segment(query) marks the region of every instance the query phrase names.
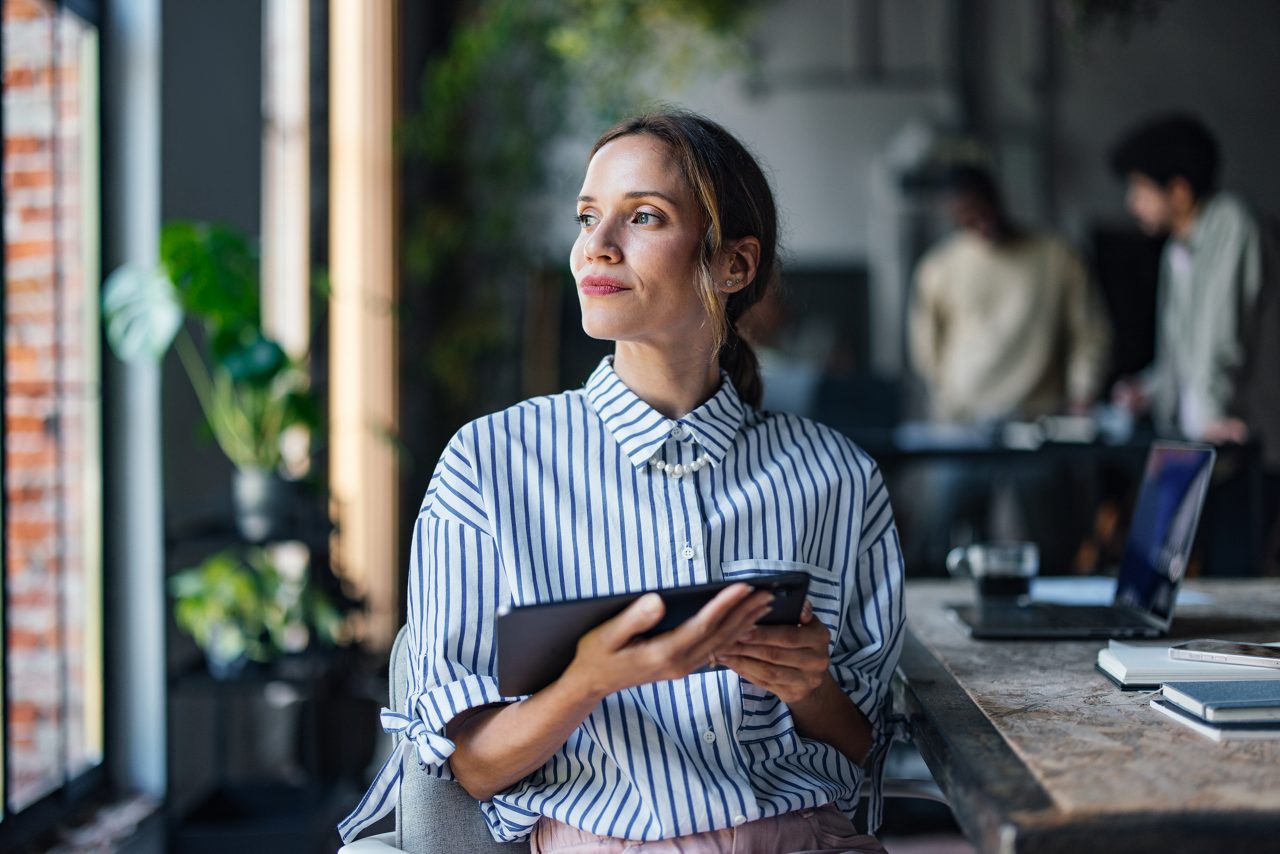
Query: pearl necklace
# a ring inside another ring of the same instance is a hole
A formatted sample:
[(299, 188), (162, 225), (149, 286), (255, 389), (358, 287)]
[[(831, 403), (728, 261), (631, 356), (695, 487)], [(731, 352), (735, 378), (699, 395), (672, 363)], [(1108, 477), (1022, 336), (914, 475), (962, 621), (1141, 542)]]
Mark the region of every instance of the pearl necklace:
[(648, 462), (652, 467), (674, 479), (679, 479), (686, 474), (695, 473), (711, 463), (710, 455), (705, 452), (689, 464), (669, 464), (655, 456)]

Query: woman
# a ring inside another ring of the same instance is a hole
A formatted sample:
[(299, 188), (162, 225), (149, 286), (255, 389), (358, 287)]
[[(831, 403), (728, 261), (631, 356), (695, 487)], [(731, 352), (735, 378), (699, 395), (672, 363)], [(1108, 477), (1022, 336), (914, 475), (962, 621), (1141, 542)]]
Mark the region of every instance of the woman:
[[(463, 427), (437, 465), (415, 528), (409, 599), (410, 652), (415, 663), (407, 704), (417, 715), (404, 728), (431, 774), (458, 780), (477, 800), (497, 840), (529, 837), (534, 851), (714, 851), (881, 850), (874, 838), (857, 834), (851, 823), (869, 750), (883, 744), (883, 704), (900, 645), (903, 619), (899, 546), (883, 482), (871, 459), (843, 436), (799, 417), (757, 411), (762, 387), (752, 350), (735, 331), (739, 317), (765, 294), (776, 276), (776, 213), (768, 182), (749, 153), (721, 127), (700, 116), (674, 112), (626, 120), (605, 133), (593, 149), (577, 205), (578, 236), (570, 256), (587, 334), (618, 342), (582, 389), (528, 401)], [(809, 601), (799, 627), (753, 626), (769, 607), (768, 594), (733, 584), (678, 629), (645, 641), (635, 638), (662, 618), (662, 600), (652, 593), (583, 638), (570, 668), (551, 686), (525, 699), (502, 697), (497, 690), (493, 619), (500, 606), (688, 584), (798, 568), (811, 574)], [(387, 773), (341, 829), (350, 837), (369, 823), (395, 774)], [(710, 661), (726, 669), (696, 672)]]

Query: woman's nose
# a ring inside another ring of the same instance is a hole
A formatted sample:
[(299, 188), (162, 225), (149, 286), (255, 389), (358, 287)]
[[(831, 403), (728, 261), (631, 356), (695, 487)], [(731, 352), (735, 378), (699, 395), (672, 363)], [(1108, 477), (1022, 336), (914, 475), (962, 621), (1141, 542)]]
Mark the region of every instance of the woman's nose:
[(621, 252), (617, 242), (614, 227), (606, 220), (602, 220), (590, 232), (586, 233), (583, 248), (585, 257), (589, 260), (619, 261), (621, 257)]

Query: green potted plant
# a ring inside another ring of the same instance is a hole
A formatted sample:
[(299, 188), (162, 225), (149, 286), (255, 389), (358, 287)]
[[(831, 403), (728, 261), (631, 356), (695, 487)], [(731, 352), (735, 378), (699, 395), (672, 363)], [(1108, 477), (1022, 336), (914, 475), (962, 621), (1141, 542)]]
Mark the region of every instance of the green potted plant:
[[(126, 361), (160, 358), (172, 344), (190, 381), (213, 438), (237, 469), (233, 491), (241, 534), (251, 542), (262, 542), (283, 535), (297, 491), (281, 475), (282, 441), (292, 429), (314, 430), (319, 419), (304, 368), (262, 331), (257, 252), (248, 239), (230, 227), (183, 221), (167, 222), (160, 235), (161, 268), (148, 270), (126, 265), (111, 273), (104, 286), (103, 307), (108, 342), (117, 356)], [(203, 334), (203, 353), (184, 321), (189, 317), (197, 321)]]
[(169, 580), (169, 591), (175, 602), (175, 619), (181, 629), (190, 634), (204, 653), (210, 673), (217, 679), (237, 676), (248, 661), (267, 663), (284, 655), (303, 652), (314, 643), (332, 647), (341, 643), (344, 615), (336, 602), (313, 582), (305, 560), (292, 562), (292, 572), (273, 561), (265, 550), (253, 547), (242, 556), (232, 549), (210, 556), (196, 566), (175, 573)]

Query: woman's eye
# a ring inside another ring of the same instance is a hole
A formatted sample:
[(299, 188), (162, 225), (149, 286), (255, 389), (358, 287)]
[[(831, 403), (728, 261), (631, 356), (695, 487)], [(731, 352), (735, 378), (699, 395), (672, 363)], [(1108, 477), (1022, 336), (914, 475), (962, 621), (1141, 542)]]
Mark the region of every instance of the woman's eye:
[(581, 213), (574, 216), (574, 221), (578, 223), (580, 227), (587, 228), (595, 224), (596, 219), (594, 215), (589, 213)]
[(634, 222), (639, 225), (643, 225), (656, 224), (658, 221), (658, 217), (650, 212), (637, 211), (634, 216)]

